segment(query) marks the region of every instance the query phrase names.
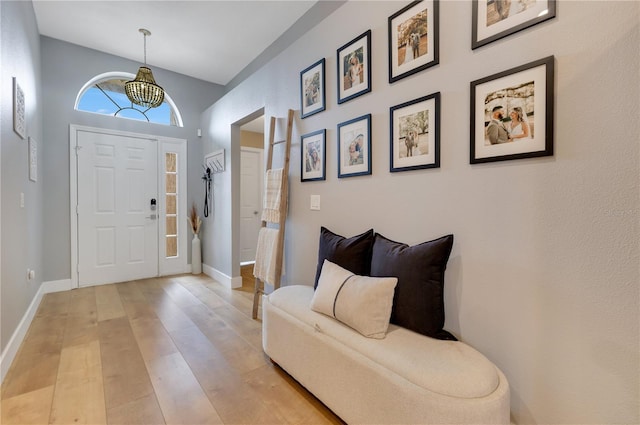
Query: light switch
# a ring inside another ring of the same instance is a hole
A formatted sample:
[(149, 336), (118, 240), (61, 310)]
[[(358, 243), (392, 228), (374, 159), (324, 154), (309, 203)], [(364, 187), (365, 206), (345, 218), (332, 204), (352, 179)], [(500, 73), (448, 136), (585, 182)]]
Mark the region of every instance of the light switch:
[(315, 211), (319, 211), (320, 209), (320, 195), (311, 195), (310, 200), (310, 209)]
[(25, 206), (25, 199), (24, 194), (22, 191), (20, 194), (20, 208), (24, 208)]

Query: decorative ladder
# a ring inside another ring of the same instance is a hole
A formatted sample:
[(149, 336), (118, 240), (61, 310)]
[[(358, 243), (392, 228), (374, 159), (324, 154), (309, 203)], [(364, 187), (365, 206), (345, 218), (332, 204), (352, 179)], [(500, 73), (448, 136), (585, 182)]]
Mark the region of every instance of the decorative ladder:
[[(274, 290), (279, 288), (281, 279), (284, 254), (284, 234), (287, 208), (288, 188), (288, 176), (294, 111), (289, 108), (287, 121), (286, 136), (285, 140), (274, 141), (276, 118), (272, 116), (270, 120), (269, 141), (268, 146), (267, 161), (265, 173), (272, 169), (274, 147), (279, 144), (285, 143), (284, 154), (283, 173), (281, 183), (280, 208), (280, 217), (278, 223), (271, 223), (262, 219), (261, 228), (267, 227), (268, 224), (277, 225), (278, 231), (278, 236), (276, 245), (275, 272), (275, 278), (274, 282), (269, 282), (273, 285)], [(254, 295), (252, 314), (253, 319), (257, 318), (259, 302), (260, 297), (264, 294), (264, 282), (256, 276), (255, 280)]]

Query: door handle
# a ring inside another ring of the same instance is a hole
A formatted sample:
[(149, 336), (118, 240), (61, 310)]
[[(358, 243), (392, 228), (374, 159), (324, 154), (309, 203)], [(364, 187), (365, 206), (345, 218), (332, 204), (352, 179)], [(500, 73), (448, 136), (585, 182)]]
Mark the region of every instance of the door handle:
[(256, 215), (258, 214), (258, 211), (254, 211), (253, 214)]
[(147, 217), (146, 218), (153, 220), (154, 220), (158, 217), (157, 216), (156, 214), (151, 214)]

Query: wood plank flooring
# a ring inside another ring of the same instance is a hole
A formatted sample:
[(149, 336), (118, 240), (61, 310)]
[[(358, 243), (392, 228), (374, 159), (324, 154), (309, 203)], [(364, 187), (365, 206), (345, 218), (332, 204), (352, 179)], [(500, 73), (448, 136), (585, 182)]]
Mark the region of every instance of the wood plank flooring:
[(181, 275), (85, 288), (45, 295), (1, 389), (1, 424), (338, 424), (344, 423), (288, 375), (268, 359), (261, 347), (261, 322), (252, 320), (253, 279), (247, 277), (241, 289), (231, 290), (205, 276)]

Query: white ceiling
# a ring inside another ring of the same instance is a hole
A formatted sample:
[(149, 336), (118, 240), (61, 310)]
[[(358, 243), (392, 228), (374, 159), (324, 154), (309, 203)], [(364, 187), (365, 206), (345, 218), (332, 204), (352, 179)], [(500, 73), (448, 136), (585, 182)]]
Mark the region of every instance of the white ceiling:
[(270, 45), (314, 5), (316, 1), (305, 0), (285, 1), (216, 1), (212, 0), (186, 1), (145, 0), (139, 1), (118, 0), (104, 1), (86, 0), (82, 1), (34, 0), (33, 3), (40, 34), (143, 63), (143, 36), (137, 29), (146, 28), (153, 34), (147, 38), (147, 62), (151, 68), (158, 67), (214, 83), (225, 85)]

